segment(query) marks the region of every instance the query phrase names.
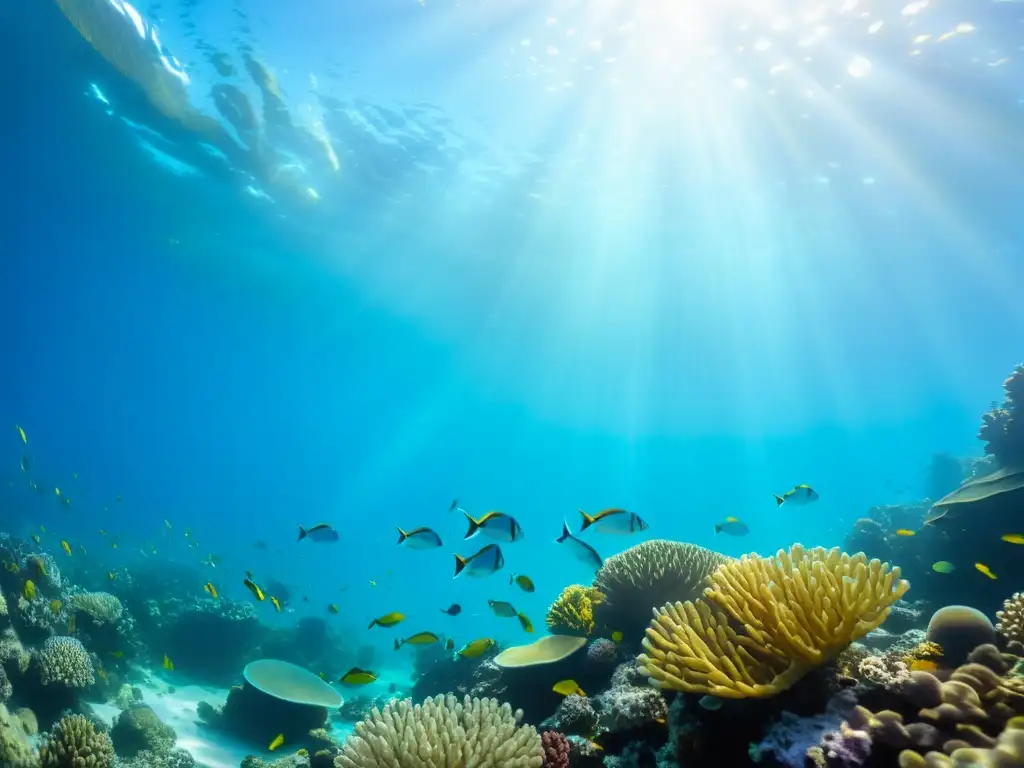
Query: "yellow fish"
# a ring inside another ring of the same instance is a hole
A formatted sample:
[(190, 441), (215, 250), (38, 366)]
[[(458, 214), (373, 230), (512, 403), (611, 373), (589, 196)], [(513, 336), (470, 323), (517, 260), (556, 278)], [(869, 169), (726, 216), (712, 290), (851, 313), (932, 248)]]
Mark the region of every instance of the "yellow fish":
[(120, 659), (124, 657), (124, 652), (119, 650), (115, 651), (114, 651), (110, 654), (113, 658), (117, 659)]
[(470, 642), (457, 652), (458, 654), (466, 658), (477, 658), (481, 656), (496, 644), (492, 638), (482, 638)]
[(1024, 544), (1024, 534), (1004, 534), (1001, 538), (1002, 541), (1013, 544), (1019, 545)]
[(279, 600), (275, 596), (270, 596), (269, 599), (274, 606), (277, 612), (280, 613), (282, 610), (282, 606)]
[(204, 585), (204, 590), (215, 600), (219, 599), (219, 594), (212, 582), (207, 582), (205, 586)]
[(370, 579), (369, 584), (371, 587), (375, 587), (377, 586), (377, 582), (375, 580), (371, 580)]
[(24, 444), (27, 444), (28, 440), (27, 439), (27, 435), (24, 429), (19, 425), (15, 425), (18, 432)]
[(44, 525), (41, 524), (39, 527), (41, 532), (45, 534), (46, 532), (47, 534), (47, 530)]
[(362, 669), (358, 667), (353, 667), (340, 678), (339, 682), (349, 685), (365, 685), (373, 682), (377, 680), (378, 676), (371, 671)]
[(106, 671), (101, 667), (96, 668), (96, 676), (99, 677), (101, 681), (106, 682), (108, 678)]
[(623, 636), (623, 632), (619, 630), (616, 630), (611, 633), (611, 640), (616, 643), (621, 643)]
[(76, 630), (76, 623), (75, 616), (73, 613), (68, 620), (67, 629), (68, 634), (71, 635), (75, 634)]
[(947, 574), (952, 573), (955, 569), (955, 565), (948, 561), (938, 561), (933, 563), (931, 567), (933, 571), (942, 574)]
[(520, 575), (516, 576), (510, 576), (510, 585), (517, 584), (524, 592), (532, 593), (535, 591), (535, 587), (531, 579), (525, 575)]
[(993, 580), (997, 579), (997, 576), (992, 572), (988, 566), (982, 563), (975, 563), (975, 568), (980, 572), (989, 578)]
[(37, 591), (34, 582), (31, 580), (26, 580), (23, 589), (23, 594), (26, 600), (31, 601), (37, 596)]
[(329, 604), (327, 609), (329, 613), (336, 615), (340, 613), (340, 607), (336, 604)]
[(258, 601), (263, 601), (266, 597), (260, 587), (253, 582), (250, 578), (246, 578), (243, 582), (245, 586), (253, 595)]
[(376, 626), (387, 628), (397, 625), (405, 619), (405, 615), (399, 612), (391, 612), (372, 620), (368, 627), (370, 629)]
[(39, 574), (44, 577), (48, 577), (48, 573), (45, 562), (40, 556), (33, 556), (30, 562)]
[(175, 666), (167, 654), (164, 654), (163, 661), (162, 665), (164, 670), (169, 671), (174, 671)]
[(37, 546), (42, 544), (41, 543), (41, 539), (39, 535), (37, 534), (32, 534), (31, 537), (33, 541)]
[(918, 671), (933, 672), (938, 669), (938, 664), (933, 661), (921, 659), (914, 659), (910, 665), (910, 671)]
[(111, 582), (112, 581), (116, 580), (117, 576), (115, 572), (111, 570), (108, 574), (108, 578)]
[(283, 733), (276, 735), (273, 741), (269, 744), (268, 749), (270, 751), (274, 751), (283, 745), (285, 740)]
[(60, 613), (62, 606), (61, 601), (55, 599), (50, 602), (50, 608), (53, 615), (56, 616)]
[(914, 536), (915, 532), (911, 530), (907, 529), (901, 529), (896, 530), (895, 535), (907, 537)]
[(72, 549), (67, 541), (61, 540), (61, 546), (62, 548), (68, 556), (72, 556)]
[(19, 573), (20, 571), (18, 564), (7, 559), (4, 563), (4, 569), (9, 572), (15, 574)]
[(524, 631), (528, 633), (533, 633), (534, 629), (531, 620), (523, 613), (521, 612), (516, 615)]
[(557, 682), (552, 688), (553, 691), (560, 694), (560, 695), (567, 696), (574, 694), (581, 696), (586, 696), (586, 695), (575, 680), (571, 679), (568, 679)]
[(429, 645), (439, 641), (440, 638), (435, 634), (431, 632), (420, 632), (402, 640), (395, 639), (394, 644), (394, 649), (399, 650), (401, 646), (406, 644), (415, 645)]

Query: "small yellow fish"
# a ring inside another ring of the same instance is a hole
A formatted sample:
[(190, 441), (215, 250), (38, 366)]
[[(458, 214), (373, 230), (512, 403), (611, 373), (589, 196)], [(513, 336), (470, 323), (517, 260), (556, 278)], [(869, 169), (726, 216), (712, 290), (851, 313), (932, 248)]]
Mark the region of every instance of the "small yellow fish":
[(586, 695), (575, 680), (569, 679), (568, 679), (557, 682), (552, 688), (553, 691), (560, 694), (560, 695), (567, 696), (574, 694), (585, 697)]
[(117, 659), (120, 659), (124, 657), (124, 652), (120, 650), (116, 650), (118, 651), (114, 651), (110, 654), (113, 658)]
[(467, 658), (477, 658), (481, 656), (496, 644), (492, 638), (480, 638), (467, 644), (458, 651), (458, 655)]
[(516, 576), (510, 576), (510, 585), (517, 584), (524, 592), (532, 593), (535, 591), (535, 587), (531, 579), (525, 575), (520, 575)]
[(328, 676), (323, 672), (322, 671), (318, 673), (318, 675), (322, 680), (327, 681), (329, 680)]
[(997, 579), (997, 576), (992, 572), (988, 566), (982, 563), (975, 563), (975, 568), (980, 572), (989, 578), (993, 580)]
[(111, 570), (108, 574), (108, 578), (111, 582), (112, 581), (116, 580), (117, 576), (115, 572)]
[(278, 613), (282, 612), (282, 606), (279, 600), (275, 596), (270, 596), (269, 599), (275, 608)]
[(285, 741), (283, 733), (276, 735), (273, 741), (269, 744), (268, 749), (270, 751), (274, 751), (283, 745)]
[(616, 630), (611, 633), (611, 640), (617, 644), (622, 642), (623, 636), (623, 632), (619, 630)]
[(934, 661), (922, 659), (915, 659), (911, 661), (910, 667), (910, 671), (916, 671), (933, 672), (938, 669), (938, 664)]
[(1001, 540), (1008, 543), (1019, 545), (1024, 544), (1024, 534), (1018, 534), (1005, 534), (1001, 536)]
[(387, 628), (397, 625), (405, 619), (405, 615), (399, 612), (391, 612), (389, 613), (374, 619), (369, 624), (368, 629), (371, 629), (375, 626), (379, 626)]
[(204, 587), (204, 590), (215, 600), (219, 600), (219, 594), (215, 586), (211, 582), (207, 582)]
[(42, 544), (41, 543), (41, 537), (37, 534), (32, 534), (31, 537), (33, 541), (37, 546)]
[(933, 571), (942, 574), (947, 574), (952, 573), (955, 569), (955, 565), (948, 561), (938, 561), (933, 563), (931, 567)]
[(71, 614), (67, 624), (67, 631), (69, 635), (75, 634), (76, 630), (76, 624), (75, 615)]
[(253, 595), (258, 601), (263, 601), (266, 597), (260, 587), (253, 582), (250, 578), (246, 578), (243, 582), (245, 586)]
[(394, 645), (395, 650), (399, 650), (403, 645), (407, 644), (416, 646), (423, 645), (429, 645), (438, 642), (440, 638), (435, 633), (429, 632), (420, 632), (400, 641), (395, 638)]
[(72, 556), (72, 551), (71, 547), (67, 541), (61, 540), (61, 546), (63, 550), (68, 556)]
[(377, 582), (375, 580), (371, 580), (370, 579), (369, 584), (371, 587), (375, 587), (377, 586)]
[(534, 628), (531, 621), (524, 613), (521, 612), (517, 614), (517, 617), (523, 630), (528, 633), (534, 633)]
[(48, 573), (45, 561), (40, 556), (33, 556), (30, 561), (33, 567), (38, 573), (40, 575), (47, 579)]
[(353, 667), (340, 678), (339, 682), (348, 685), (365, 685), (373, 682), (377, 680), (378, 676), (371, 671), (362, 669), (358, 667)]
[(73, 477), (74, 479), (78, 479), (78, 477), (79, 477), (77, 472), (73, 472)]
[(59, 615), (62, 608), (62, 604), (60, 600), (55, 599), (50, 602), (51, 613), (55, 616)]
[(901, 528), (895, 531), (895, 535), (899, 536), (908, 537), (916, 535), (913, 530)]
[(111, 548), (114, 549), (118, 549), (118, 542), (115, 540), (111, 542)]
[(164, 654), (163, 661), (162, 665), (164, 670), (169, 671), (174, 671), (175, 666), (167, 654)]
[(39, 527), (41, 532), (45, 534), (46, 532), (47, 534), (47, 530), (45, 526), (41, 524)]
[(31, 601), (37, 596), (37, 591), (34, 582), (31, 580), (26, 580), (23, 589), (23, 594), (26, 600)]
[(166, 519), (164, 519), (164, 523), (167, 529), (167, 530), (171, 530), (172, 526), (170, 522)]
[(27, 444), (28, 440), (27, 439), (27, 435), (24, 429), (19, 425), (15, 425), (18, 432), (23, 443)]
[(59, 487), (54, 487), (55, 494), (58, 498), (59, 497), (63, 494), (62, 493)]
[(20, 572), (18, 564), (10, 560), (4, 560), (4, 569), (12, 574), (16, 574)]
[(106, 671), (101, 667), (96, 668), (96, 676), (99, 677), (101, 681), (106, 682), (108, 678)]

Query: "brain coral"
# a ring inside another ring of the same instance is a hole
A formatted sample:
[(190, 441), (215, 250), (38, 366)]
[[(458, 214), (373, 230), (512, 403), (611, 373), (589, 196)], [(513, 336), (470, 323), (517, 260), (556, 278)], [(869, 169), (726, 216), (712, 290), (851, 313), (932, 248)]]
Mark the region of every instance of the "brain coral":
[(95, 681), (93, 664), (88, 653), (80, 641), (70, 637), (50, 637), (37, 655), (42, 685), (60, 684), (72, 688), (83, 688), (92, 685)]
[(392, 700), (381, 710), (374, 709), (368, 718), (358, 723), (334, 762), (335, 768), (446, 768), (450, 766), (472, 766), (476, 768), (540, 768), (544, 755), (541, 738), (532, 726), (518, 726), (523, 713), (513, 713), (508, 704), (499, 704), (496, 700), (465, 697), (462, 702), (450, 695), (426, 699), (422, 705), (413, 706), (410, 700)]
[(108, 768), (113, 765), (115, 754), (111, 740), (107, 734), (97, 731), (94, 725), (82, 715), (67, 715), (55, 725), (53, 732), (44, 737), (39, 747), (39, 755), (42, 768)]
[(693, 544), (664, 540), (652, 540), (643, 542), (607, 559), (595, 577), (594, 586), (605, 595), (605, 600), (595, 608), (595, 617), (598, 628), (605, 635), (620, 629), (628, 640), (639, 641), (652, 617), (652, 610), (667, 603), (691, 601), (701, 597), (708, 577), (720, 565), (729, 561), (727, 557)]

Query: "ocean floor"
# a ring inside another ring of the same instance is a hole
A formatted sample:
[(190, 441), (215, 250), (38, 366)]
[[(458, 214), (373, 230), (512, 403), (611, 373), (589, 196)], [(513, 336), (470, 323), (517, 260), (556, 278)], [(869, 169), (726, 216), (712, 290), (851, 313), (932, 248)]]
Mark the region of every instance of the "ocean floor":
[[(197, 706), (201, 700), (216, 706), (222, 705), (227, 697), (228, 689), (207, 687), (198, 685), (178, 685), (172, 686), (162, 679), (151, 676), (146, 684), (132, 684), (142, 691), (144, 703), (150, 707), (162, 721), (174, 728), (178, 738), (175, 746), (187, 750), (202, 768), (237, 768), (247, 755), (256, 754), (266, 757), (281, 756), (291, 751), (284, 748), (276, 754), (257, 749), (215, 731), (198, 721)], [(111, 726), (120, 711), (115, 705), (104, 703), (90, 703), (90, 707), (101, 720)], [(353, 723), (340, 723), (332, 718), (328, 726), (337, 740), (342, 741), (353, 731)], [(392, 681), (381, 677), (373, 686), (368, 686), (359, 692), (372, 695), (386, 689)], [(395, 674), (393, 682), (404, 687), (411, 685), (407, 675)]]

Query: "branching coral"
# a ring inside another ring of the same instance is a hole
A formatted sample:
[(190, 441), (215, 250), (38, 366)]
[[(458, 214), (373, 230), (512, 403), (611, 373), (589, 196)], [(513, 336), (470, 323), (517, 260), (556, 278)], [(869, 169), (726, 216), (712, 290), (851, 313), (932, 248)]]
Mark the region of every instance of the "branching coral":
[(52, 733), (45, 735), (39, 747), (39, 755), (42, 768), (108, 768), (113, 764), (115, 756), (113, 745), (108, 735), (97, 730), (91, 721), (81, 715), (67, 715), (56, 724)]
[(455, 765), (472, 766), (476, 768), (540, 768), (544, 755), (541, 738), (532, 726), (519, 726), (522, 712), (513, 713), (508, 704), (499, 704), (496, 700), (465, 697), (462, 703), (451, 695), (426, 699), (422, 705), (413, 706), (410, 700), (393, 700), (381, 710), (374, 709), (370, 716), (356, 725), (354, 734), (348, 738), (334, 762), (336, 768), (377, 768), (385, 765), (394, 768), (444, 768)]
[(773, 559), (751, 555), (723, 564), (713, 573), (705, 601), (670, 604), (659, 610), (648, 629), (640, 662), (653, 682), (660, 687), (727, 698), (760, 698), (772, 696), (788, 688), (812, 669), (835, 658), (847, 645), (883, 624), (891, 605), (909, 589), (909, 584), (899, 578), (900, 570), (858, 554), (851, 556), (836, 549), (806, 549), (796, 544), (789, 553), (780, 550)]
[(996, 613), (996, 629), (1006, 640), (1024, 643), (1024, 593), (1017, 592), (1004, 601), (1003, 608)]
[(607, 559), (595, 577), (594, 586), (606, 595), (606, 599), (596, 610), (596, 620), (603, 632), (622, 631), (627, 639), (638, 641), (643, 635), (644, 629), (651, 620), (652, 609), (668, 603), (694, 601), (702, 595), (709, 575), (729, 558), (696, 545), (666, 540), (651, 540), (643, 542)]
[(102, 623), (106, 622), (115, 623), (121, 618), (123, 611), (122, 603), (116, 596), (103, 592), (85, 592), (72, 595), (67, 598), (65, 605), (69, 611), (81, 611), (87, 614), (97, 622)]
[(1024, 403), (1024, 365), (1019, 365), (1003, 383), (1005, 398), (1002, 405), (994, 404), (991, 410), (983, 415), (983, 421), (978, 437), (986, 443), (985, 452), (994, 456), (1003, 467), (1012, 466), (1017, 468), (1024, 460), (1024, 416), (1021, 412), (1021, 408)]
[(93, 664), (88, 653), (80, 641), (70, 637), (52, 637), (47, 640), (37, 656), (42, 685), (60, 684), (72, 688), (83, 688), (92, 685), (95, 681)]
[(595, 628), (594, 607), (605, 600), (604, 594), (595, 588), (578, 585), (568, 585), (547, 611), (546, 622), (548, 629), (554, 634), (589, 636)]

